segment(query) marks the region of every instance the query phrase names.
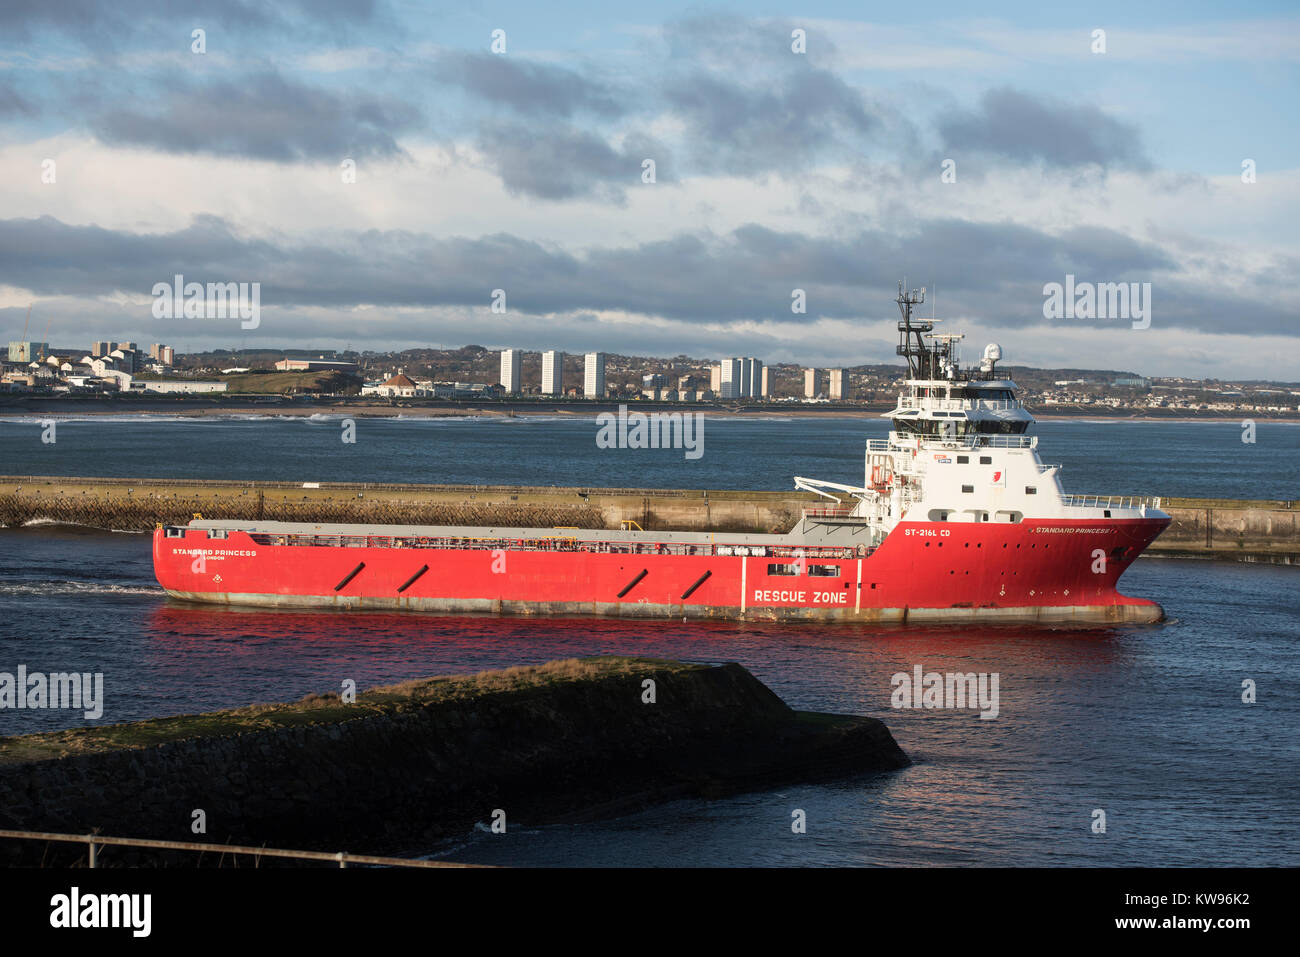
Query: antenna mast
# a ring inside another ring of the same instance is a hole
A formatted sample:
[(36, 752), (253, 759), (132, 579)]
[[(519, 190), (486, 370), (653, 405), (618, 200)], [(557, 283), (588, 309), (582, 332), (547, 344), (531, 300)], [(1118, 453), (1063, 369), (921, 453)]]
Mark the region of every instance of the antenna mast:
[(924, 335), (932, 331), (936, 320), (912, 320), (912, 309), (925, 301), (925, 289), (906, 291), (904, 281), (900, 281), (897, 301), (902, 317), (898, 324), (900, 340), (896, 353), (907, 358), (909, 369), (909, 378), (920, 379), (939, 378), (936, 353), (925, 344)]

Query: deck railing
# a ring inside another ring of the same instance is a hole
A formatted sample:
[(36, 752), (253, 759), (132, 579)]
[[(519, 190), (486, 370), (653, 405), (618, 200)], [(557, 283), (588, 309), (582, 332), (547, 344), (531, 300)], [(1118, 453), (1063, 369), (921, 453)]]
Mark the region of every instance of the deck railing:
[(1131, 509), (1136, 510), (1146, 507), (1160, 509), (1161, 497), (1110, 496), (1066, 494), (1061, 497), (1062, 505), (1074, 507), (1081, 507), (1123, 509)]
[(348, 536), (311, 534), (250, 532), (249, 537), (259, 546), (399, 548), (414, 549), (462, 549), (649, 555), (796, 557), (796, 550), (811, 558), (844, 559), (858, 557), (855, 547), (827, 546), (809, 546), (805, 547), (706, 542), (693, 543), (673, 542), (637, 542), (581, 539), (571, 535), (528, 538), (480, 538), (456, 536), (431, 537), (417, 536)]
[(969, 437), (974, 447), (1009, 448), (1033, 448), (1037, 446), (1037, 436), (1011, 435), (974, 434)]
[[(940, 437), (928, 437), (924, 440), (926, 444), (958, 449), (965, 448), (1033, 448), (1037, 446), (1037, 436), (1011, 435), (973, 433), (962, 437), (950, 439), (944, 439)], [(867, 439), (866, 444), (867, 451), (876, 452), (886, 452), (891, 451), (890, 441), (883, 439)]]
[(840, 505), (836, 506), (816, 506), (804, 508), (802, 512), (804, 517), (820, 518), (841, 518), (850, 516), (855, 506), (849, 505)]
[(903, 410), (927, 408), (948, 411), (1010, 410), (1025, 408), (1020, 400), (962, 399), (940, 399), (929, 397), (902, 397), (896, 407)]

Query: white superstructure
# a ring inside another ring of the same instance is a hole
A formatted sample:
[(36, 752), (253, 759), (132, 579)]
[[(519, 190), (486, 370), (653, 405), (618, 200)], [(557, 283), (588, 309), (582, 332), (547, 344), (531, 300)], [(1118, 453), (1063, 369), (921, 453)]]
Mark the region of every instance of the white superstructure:
[(996, 344), (987, 345), (977, 370), (962, 369), (959, 359), (960, 334), (935, 334), (936, 319), (914, 320), (911, 309), (924, 301), (925, 289), (905, 291), (900, 283), (898, 302), (901, 313), (899, 354), (907, 358), (910, 372), (894, 409), (884, 415), (894, 423), (888, 439), (866, 441), (864, 484), (857, 487), (796, 476), (795, 487), (814, 492), (838, 503), (805, 519), (868, 526), (872, 544), (878, 544), (900, 521), (1017, 523), (1026, 518), (1073, 520), (1164, 516), (1158, 500), (1065, 495), (1060, 482), (1061, 466), (1042, 463), (1037, 451), (1037, 437), (1025, 435), (1035, 419), (1016, 397), (1016, 383), (996, 372), (1003, 350)]

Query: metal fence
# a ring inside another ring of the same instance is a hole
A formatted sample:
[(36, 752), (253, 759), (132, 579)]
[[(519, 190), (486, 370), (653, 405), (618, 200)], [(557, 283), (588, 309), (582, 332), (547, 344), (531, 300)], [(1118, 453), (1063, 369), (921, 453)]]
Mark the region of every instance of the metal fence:
[(10, 830), (0, 830), (0, 839), (9, 839), (64, 843), (82, 843), (88, 846), (88, 868), (98, 867), (98, 850), (102, 847), (111, 846), (182, 851), (253, 857), (255, 867), (264, 858), (279, 858), (336, 863), (341, 869), (350, 865), (363, 865), (420, 868), (466, 868), (484, 866), (479, 865), (339, 852), (325, 852), (206, 843), (111, 837), (97, 834), (77, 835), (63, 833)]

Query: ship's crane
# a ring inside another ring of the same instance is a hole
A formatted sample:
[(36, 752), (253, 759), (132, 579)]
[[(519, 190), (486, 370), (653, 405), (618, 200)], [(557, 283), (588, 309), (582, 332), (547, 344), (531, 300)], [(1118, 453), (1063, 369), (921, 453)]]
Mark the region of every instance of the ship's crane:
[(812, 479), (807, 477), (795, 476), (794, 481), (796, 490), (809, 491), (839, 503), (843, 500), (827, 491), (829, 489), (846, 493), (860, 498), (867, 490), (863, 487), (857, 487), (828, 481)]
[[(34, 303), (29, 303), (22, 335), (20, 340), (23, 344), (27, 342), (27, 335), (30, 322), (31, 314)], [(32, 362), (33, 358), (29, 350), (27, 350), (26, 359), (28, 363)]]
[(41, 354), (38, 360), (42, 362), (45, 360), (45, 349), (48, 344), (48, 330), (52, 320), (52, 312), (47, 320), (47, 324), (43, 333), (41, 341)]

